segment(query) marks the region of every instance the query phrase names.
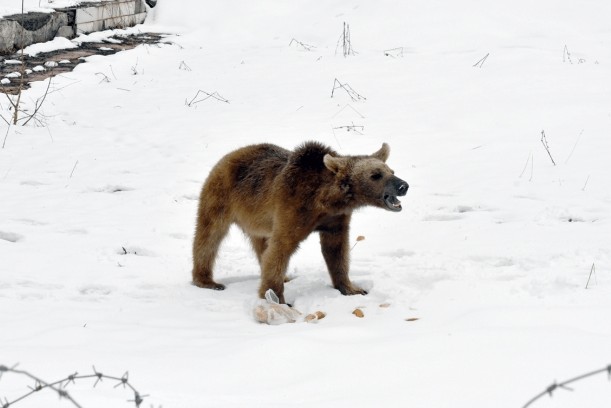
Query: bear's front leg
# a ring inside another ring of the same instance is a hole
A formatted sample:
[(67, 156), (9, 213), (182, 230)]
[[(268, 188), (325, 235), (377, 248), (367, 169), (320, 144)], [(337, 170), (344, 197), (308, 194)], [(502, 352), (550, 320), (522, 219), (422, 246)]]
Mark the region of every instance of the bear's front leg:
[(267, 290), (272, 289), (278, 297), (281, 304), (285, 304), (284, 291), (284, 281), (287, 267), (291, 256), (297, 248), (300, 241), (290, 236), (274, 236), (268, 240), (268, 245), (261, 257), (261, 285), (259, 291), (259, 297), (264, 298)]
[(320, 233), (320, 240), (322, 253), (324, 258), (334, 287), (344, 295), (367, 295), (366, 291), (353, 284), (350, 280), (348, 275), (349, 269), (349, 225), (350, 215), (345, 215), (337, 218), (335, 222), (322, 229)]

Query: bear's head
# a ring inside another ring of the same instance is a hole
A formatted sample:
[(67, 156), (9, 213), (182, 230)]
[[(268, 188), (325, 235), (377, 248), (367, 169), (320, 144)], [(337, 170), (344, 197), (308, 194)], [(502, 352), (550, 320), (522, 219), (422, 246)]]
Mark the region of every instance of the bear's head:
[(369, 156), (342, 156), (336, 157), (326, 153), (323, 159), (325, 167), (333, 173), (343, 189), (349, 194), (356, 206), (371, 205), (397, 212), (402, 210), (401, 203), (397, 198), (406, 194), (409, 187), (407, 183), (394, 175), (394, 171), (385, 163), (389, 156), (390, 148), (388, 144), (384, 143), (381, 149)]

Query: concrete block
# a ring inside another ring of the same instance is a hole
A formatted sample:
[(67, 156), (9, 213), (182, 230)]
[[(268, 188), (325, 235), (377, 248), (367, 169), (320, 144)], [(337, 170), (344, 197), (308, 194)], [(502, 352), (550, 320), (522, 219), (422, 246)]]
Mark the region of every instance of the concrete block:
[(75, 37), (76, 33), (74, 27), (74, 26), (67, 25), (59, 28), (58, 32), (56, 33), (56, 37), (64, 37), (70, 39)]
[(100, 7), (85, 7), (83, 8), (77, 8), (76, 10), (75, 23), (77, 26), (81, 24), (88, 23), (100, 20)]
[(22, 15), (5, 16), (4, 19), (0, 19), (0, 53), (7, 54), (34, 43), (48, 41), (54, 38), (60, 27), (68, 25), (68, 17), (65, 13), (57, 12), (51, 13), (29, 13)]

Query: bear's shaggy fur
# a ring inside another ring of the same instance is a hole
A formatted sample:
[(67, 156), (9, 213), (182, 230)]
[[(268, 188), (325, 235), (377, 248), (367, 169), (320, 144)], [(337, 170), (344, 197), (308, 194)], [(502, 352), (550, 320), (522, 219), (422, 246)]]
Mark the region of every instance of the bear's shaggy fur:
[(353, 209), (369, 205), (400, 212), (401, 206), (397, 196), (406, 195), (408, 184), (395, 176), (393, 171), (385, 164), (390, 152), (389, 146), (385, 143), (380, 150), (368, 156), (341, 156), (328, 147), (316, 142), (307, 142), (292, 152), (272, 144), (261, 144), (244, 147), (228, 154), (219, 161), (210, 173), (201, 191), (193, 251), (193, 283), (198, 287), (222, 290), (225, 286), (213, 281), (213, 267), (220, 244), (232, 224), (237, 224), (249, 238), (260, 265), (262, 275), (259, 296), (263, 297), (267, 289), (272, 289), (284, 304), (284, 280), (290, 257), (297, 249), (299, 244), (314, 231), (319, 232), (322, 252), (334, 287), (344, 295), (367, 294), (364, 290), (352, 284), (348, 276), (349, 266), (349, 224)]

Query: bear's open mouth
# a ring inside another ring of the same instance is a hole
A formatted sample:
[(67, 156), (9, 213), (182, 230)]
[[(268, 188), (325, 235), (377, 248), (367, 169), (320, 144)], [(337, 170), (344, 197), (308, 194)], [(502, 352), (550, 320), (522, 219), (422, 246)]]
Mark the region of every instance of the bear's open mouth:
[(401, 211), (402, 209), (401, 203), (397, 198), (396, 196), (388, 195), (384, 195), (384, 202), (387, 208), (392, 211)]

